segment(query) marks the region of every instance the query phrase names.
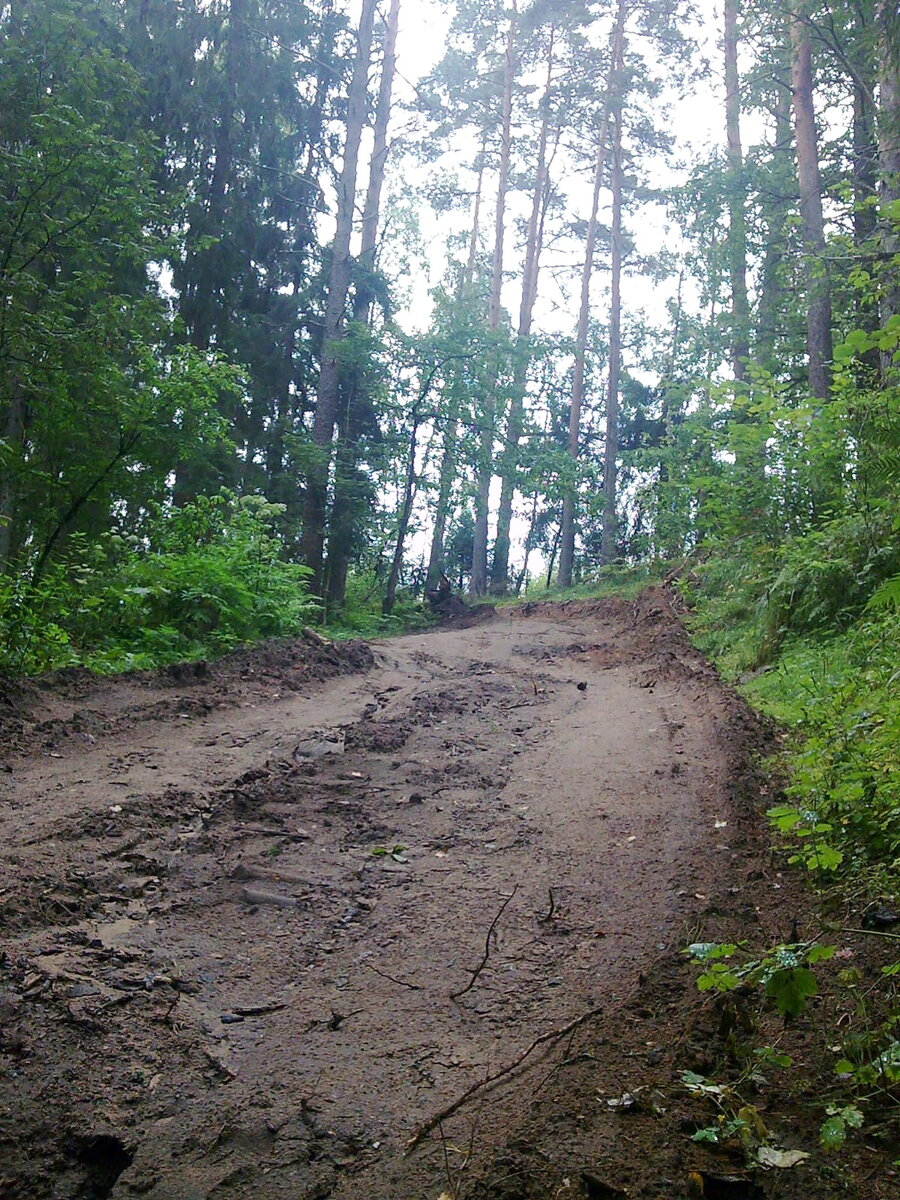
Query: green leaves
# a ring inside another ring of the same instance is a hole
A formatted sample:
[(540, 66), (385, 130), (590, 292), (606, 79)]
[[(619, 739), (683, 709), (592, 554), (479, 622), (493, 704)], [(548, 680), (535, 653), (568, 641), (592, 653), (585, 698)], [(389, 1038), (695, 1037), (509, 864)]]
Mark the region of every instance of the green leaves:
[(784, 1016), (796, 1017), (803, 1011), (809, 998), (817, 994), (818, 988), (815, 978), (811, 971), (802, 967), (775, 970), (767, 979), (765, 985), (765, 994), (773, 999), (779, 1012)]
[(687, 953), (697, 962), (707, 962), (719, 959), (731, 958), (737, 951), (739, 947), (735, 944), (723, 944), (711, 942), (695, 943), (687, 947)]
[(895, 351), (900, 343), (900, 314), (891, 315), (879, 331), (871, 332), (860, 329), (850, 330), (842, 343), (835, 347), (834, 355), (837, 362), (847, 362), (855, 358), (861, 358), (874, 349), (884, 352)]
[(239, 497), (223, 491), (177, 509), (159, 508), (147, 518), (142, 538), (110, 535), (92, 543), (77, 537), (70, 539), (67, 560), (53, 564), (36, 587), (30, 589), (0, 576), (0, 665), (19, 671), (36, 671), (82, 662), (107, 670), (156, 664), (215, 653), (257, 638), (297, 633), (315, 607), (306, 592), (307, 568), (283, 561), (281, 540), (275, 532), (282, 508), (259, 497)]
[(694, 961), (703, 964), (705, 968), (697, 977), (696, 984), (699, 991), (731, 992), (742, 986), (751, 987), (762, 986), (763, 992), (783, 1017), (797, 1017), (805, 1008), (808, 1000), (819, 991), (811, 967), (832, 959), (836, 948), (815, 943), (787, 944), (775, 946), (760, 956), (738, 963), (728, 962), (746, 950), (737, 944), (694, 943), (686, 951)]
[(880, 585), (868, 600), (867, 609), (874, 612), (886, 609), (892, 609), (900, 612), (900, 575), (895, 575)]
[(829, 1115), (825, 1122), (821, 1125), (819, 1135), (821, 1144), (825, 1150), (839, 1150), (846, 1142), (848, 1129), (861, 1129), (864, 1120), (863, 1113), (854, 1104), (842, 1107), (831, 1105), (825, 1110)]

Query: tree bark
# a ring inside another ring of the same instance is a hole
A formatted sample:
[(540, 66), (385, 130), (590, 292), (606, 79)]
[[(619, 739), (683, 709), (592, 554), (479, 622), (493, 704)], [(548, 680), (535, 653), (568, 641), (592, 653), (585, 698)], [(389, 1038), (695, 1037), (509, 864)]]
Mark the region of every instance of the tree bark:
[(354, 298), (353, 316), (356, 321), (368, 321), (372, 298), (372, 292), (366, 275), (374, 271), (381, 206), (381, 198), (389, 149), (388, 142), (388, 131), (392, 105), (393, 88), (396, 74), (396, 47), (399, 24), (400, 0), (392, 0), (385, 24), (381, 75), (374, 122), (374, 139), (368, 184), (362, 220), (360, 256), (358, 261), (363, 273)]
[[(375, 266), (382, 193), (389, 147), (388, 134), (396, 69), (396, 46), (399, 22), (400, 0), (392, 0), (385, 24), (381, 73), (374, 122), (374, 140), (362, 220), (360, 252), (357, 260), (359, 276), (353, 300), (352, 315), (354, 322), (371, 325), (373, 293), (371, 281)], [(354, 490), (358, 480), (358, 458), (354, 416), (359, 405), (365, 403), (364, 384), (360, 370), (349, 370), (340, 381), (341, 390), (346, 393), (346, 401), (337, 420), (340, 442), (336, 452), (336, 469), (334, 475), (334, 494), (329, 532), (327, 565), (325, 570), (329, 608), (339, 608), (344, 601), (357, 512), (352, 495), (343, 495), (346, 489)]]
[(747, 282), (745, 192), (740, 124), (740, 86), (737, 57), (738, 41), (737, 24), (738, 0), (724, 0), (724, 48), (726, 96), (725, 105), (728, 165), (727, 186), (729, 217), (728, 259), (732, 300), (731, 324), (732, 370), (735, 383), (745, 383), (750, 350), (749, 339), (750, 318)]
[[(881, 30), (878, 115), (879, 198), (882, 206), (895, 204), (900, 198), (900, 67), (896, 43), (890, 37), (890, 20), (896, 21), (896, 5), (882, 0), (877, 8)], [(900, 251), (900, 239), (897, 234), (898, 223), (897, 214), (881, 220), (880, 251), (890, 264), (880, 314), (882, 325), (900, 312), (900, 286), (896, 281), (895, 257)], [(896, 383), (897, 370), (888, 351), (882, 357), (882, 375)]]
[(409, 440), (404, 495), (401, 507), (396, 542), (382, 607), (382, 615), (391, 615), (396, 601), (396, 594), (403, 562), (405, 543), (415, 496), (416, 481), (415, 462), (418, 430), (420, 421), (418, 414), (414, 411), (412, 415), (412, 423)]
[[(458, 468), (459, 408), (459, 398), (453, 395), (447, 414), (443, 437), (443, 449), (439, 474), (438, 492), (426, 579), (426, 588), (434, 587), (444, 569), (444, 546), (451, 495)], [(485, 149), (483, 144), (478, 161), (478, 174), (474, 199), (466, 265), (460, 278), (457, 296), (458, 301), (462, 302), (469, 298), (476, 264), (480, 225)]]
[(622, 351), (621, 342), (621, 279), (623, 246), (622, 227), (623, 193), (622, 98), (618, 96), (614, 109), (611, 173), (612, 207), (611, 251), (611, 287), (609, 337), (609, 377), (607, 403), (604, 460), (601, 560), (602, 564), (609, 564), (617, 558), (617, 519), (616, 515), (619, 393)]
[(560, 542), (561, 527), (557, 526), (553, 541), (551, 546), (551, 550), (548, 562), (546, 578), (546, 586), (549, 590), (552, 582), (553, 570)]
[(782, 367), (782, 357), (779, 353), (779, 338), (783, 324), (782, 317), (784, 294), (781, 279), (781, 265), (785, 256), (786, 245), (785, 228), (791, 209), (789, 193), (793, 188), (794, 165), (791, 159), (792, 140), (791, 99), (788, 88), (778, 90), (775, 108), (774, 142), (772, 152), (775, 167), (774, 190), (776, 195), (764, 212), (766, 238), (760, 280), (757, 323), (756, 358), (760, 365), (775, 376)]
[(21, 385), (17, 376), (13, 375), (10, 382), (10, 392), (4, 420), (3, 439), (8, 457), (8, 464), (0, 474), (0, 572), (7, 566), (12, 555), (13, 539), (13, 525), (16, 514), (16, 496), (15, 475), (12, 462), (21, 456), (25, 431), (26, 407)]
[(376, 0), (363, 0), (356, 51), (348, 99), (343, 163), (338, 187), (336, 231), (334, 237), (325, 312), (315, 415), (311, 433), (312, 455), (307, 472), (302, 549), (304, 560), (311, 569), (310, 589), (313, 594), (321, 594), (323, 581), (323, 556), (329, 479), (332, 461), (332, 446), (339, 399), (339, 345), (343, 332), (351, 266), (350, 244), (354, 213), (360, 142), (366, 117), (368, 72), (370, 63)]
[(546, 82), (541, 105), (543, 112), (540, 129), (532, 204), (528, 227), (515, 355), (513, 386), (507, 423), (501, 475), (501, 490), (491, 576), (492, 592), (505, 595), (508, 587), (511, 523), (520, 445), (524, 423), (524, 406), (529, 360), (529, 341), (537, 292), (543, 231), (543, 218), (547, 197), (547, 151), (554, 56), (555, 27), (550, 28)]
[(560, 543), (558, 585), (565, 588), (571, 586), (574, 558), (577, 487), (574, 476), (579, 453), (581, 413), (584, 397), (584, 384), (590, 312), (590, 292), (596, 252), (600, 192), (603, 185), (608, 155), (609, 121), (615, 88), (620, 85), (619, 76), (623, 60), (626, 7), (624, 0), (620, 0), (611, 41), (610, 65), (595, 164), (592, 206), (587, 232), (575, 350), (569, 424), (568, 453), (572, 461), (573, 481), (565, 490), (559, 539)]
[[(503, 89), (501, 105), (501, 139), (488, 322), (489, 329), (496, 334), (500, 328), (506, 206), (511, 158), (512, 95), (516, 64), (515, 48), (518, 16), (515, 0), (510, 17), (505, 47)], [(490, 487), (493, 476), (493, 456), (497, 410), (495, 394), (499, 373), (498, 350), (492, 349), (493, 365), (484, 394), (483, 423), (480, 437), (476, 479), (475, 518), (471, 590), (476, 595), (485, 595), (488, 583), (487, 553)]]
[(538, 512), (538, 492), (534, 493), (528, 532), (525, 540), (523, 561), (515, 582), (515, 594), (519, 596), (527, 581), (529, 561), (534, 544), (534, 538)]
[(830, 286), (825, 259), (825, 236), (813, 94), (813, 78), (811, 45), (808, 28), (801, 15), (801, 0), (795, 0), (790, 17), (792, 94), (797, 171), (805, 252), (807, 292), (807, 350), (810, 394), (813, 398), (824, 401), (829, 397), (831, 379), (832, 343)]

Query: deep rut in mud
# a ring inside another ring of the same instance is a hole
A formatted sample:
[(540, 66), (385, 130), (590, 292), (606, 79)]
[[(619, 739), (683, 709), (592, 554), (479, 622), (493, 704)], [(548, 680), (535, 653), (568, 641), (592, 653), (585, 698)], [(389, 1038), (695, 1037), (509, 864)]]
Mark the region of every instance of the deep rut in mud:
[[(565, 1063), (594, 1069), (584, 1107), (624, 1086), (599, 1051), (632, 1022), (627, 1004), (648, 965), (672, 962), (716, 888), (739, 871), (747, 810), (734, 778), (760, 731), (690, 647), (660, 595), (638, 602), (535, 607), (480, 624), (362, 646), (243, 656), (229, 675), (69, 685), (29, 696), (1, 807), (3, 952), (0, 1007), (0, 1192), (4, 1197), (303, 1198), (591, 1194), (558, 1190), (581, 1146)], [(526, 1107), (567, 1114), (531, 1183), (503, 1165)], [(632, 1195), (679, 1195), (646, 1162), (632, 1170)], [(474, 1087), (531, 1048), (533, 1052), (493, 1087)], [(440, 1123), (430, 1120), (474, 1086), (471, 1102)], [(651, 1037), (641, 1051), (658, 1063), (668, 1048)], [(599, 1010), (565, 1037), (545, 1037)], [(424, 1134), (413, 1154), (401, 1153), (417, 1132)]]

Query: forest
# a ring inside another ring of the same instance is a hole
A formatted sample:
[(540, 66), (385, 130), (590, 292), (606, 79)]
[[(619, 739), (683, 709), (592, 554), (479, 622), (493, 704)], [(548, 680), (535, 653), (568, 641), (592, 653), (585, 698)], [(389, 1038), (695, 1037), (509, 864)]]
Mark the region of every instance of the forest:
[[(519, 593), (540, 579), (564, 589), (607, 564), (674, 564), (735, 554), (766, 591), (769, 655), (785, 628), (825, 624), (898, 596), (894, 508), (898, 438), (893, 359), (900, 337), (895, 255), (899, 219), (896, 20), (889, 3), (765, 5), (749, 16), (664, 3), (459, 3), (447, 14), (445, 54), (419, 79), (396, 56), (402, 6), (164, 0), (16, 0), (3, 6), (3, 132), (0, 543), (3, 663), (19, 670), (93, 659), (123, 665), (285, 631), (314, 597), (331, 622), (380, 606), (388, 616), (443, 572), (474, 595)], [(674, 127), (686, 95), (719, 108), (718, 132), (701, 155)]]
[[(303, 635), (316, 646), (430, 627), (426, 593), (441, 583), (471, 604), (635, 596), (661, 584), (700, 650), (779, 731), (777, 803), (767, 810), (775, 840), (828, 904), (875, 903), (877, 937), (896, 940), (900, 802), (900, 13), (884, 0), (387, 0), (0, 0), (0, 684), (88, 670), (100, 677), (213, 659), (244, 646)], [(825, 1148), (838, 1149), (860, 1123), (867, 1090), (895, 1104), (900, 1071), (894, 963), (879, 968), (876, 1028), (840, 1061), (846, 1096), (821, 1128)], [(737, 972), (728, 965), (739, 945), (701, 942), (701, 987), (726, 993), (783, 976), (812, 981), (814, 943)], [(766, 992), (790, 1019), (807, 1003)], [(402, 844), (376, 852), (404, 867)]]
[[(578, 584), (620, 570), (672, 575), (704, 616), (706, 643), (734, 674), (771, 665), (794, 638), (855, 629), (863, 645), (842, 648), (871, 664), (900, 600), (900, 546), (897, 535), (900, 168), (898, 20), (889, 3), (763, 5), (749, 15), (665, 1), (445, 5), (446, 49), (420, 77), (396, 56), (402, 6), (253, 0), (16, 0), (3, 6), (0, 418), (0, 663), (13, 674), (83, 663), (104, 671), (171, 661), (294, 630), (306, 619), (372, 632), (419, 619), (422, 591), (443, 574), (477, 598)], [(698, 95), (712, 133), (702, 154), (677, 127)]]

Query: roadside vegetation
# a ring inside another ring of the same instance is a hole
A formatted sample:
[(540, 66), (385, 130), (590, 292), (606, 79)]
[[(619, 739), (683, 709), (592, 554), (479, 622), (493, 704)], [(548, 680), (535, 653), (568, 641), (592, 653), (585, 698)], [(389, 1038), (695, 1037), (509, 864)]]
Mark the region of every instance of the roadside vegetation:
[[(821, 1152), (835, 1152), (861, 1131), (872, 1143), (895, 1147), (900, 1081), (900, 612), (896, 577), (882, 575), (897, 566), (894, 555), (866, 553), (854, 536), (860, 522), (850, 518), (833, 524), (825, 535), (793, 540), (773, 554), (770, 548), (712, 557), (685, 570), (678, 584), (694, 639), (755, 708), (777, 721), (782, 749), (764, 766), (779, 783), (778, 800), (767, 807), (777, 866), (800, 873), (810, 890), (811, 910), (783, 943), (772, 946), (709, 941), (686, 948), (697, 969), (697, 987), (724, 1011), (743, 1012), (743, 1033), (729, 1034), (729, 1050), (718, 1074), (709, 1078), (686, 1072), (682, 1083), (692, 1095), (706, 1099), (712, 1119), (694, 1134), (696, 1141), (740, 1146), (763, 1163), (769, 1139), (763, 1114), (770, 1097), (791, 1094), (804, 1102), (817, 1125)], [(781, 1016), (780, 1030), (767, 1013)], [(791, 1027), (801, 1016), (800, 1034)]]

